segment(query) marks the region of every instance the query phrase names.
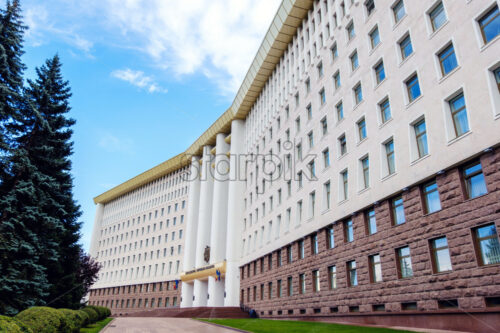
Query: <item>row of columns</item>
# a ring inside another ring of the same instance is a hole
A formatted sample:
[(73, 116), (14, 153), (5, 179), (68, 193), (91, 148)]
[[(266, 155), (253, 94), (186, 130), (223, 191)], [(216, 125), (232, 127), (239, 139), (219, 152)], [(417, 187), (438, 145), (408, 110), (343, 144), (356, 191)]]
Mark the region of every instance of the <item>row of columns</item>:
[[(193, 281), (183, 282), (181, 307), (194, 307), (209, 306), (214, 307), (239, 305), (239, 255), (240, 247), (238, 243), (241, 238), (241, 224), (244, 207), (244, 164), (239, 160), (244, 153), (244, 142), (245, 124), (243, 120), (233, 120), (231, 126), (231, 145), (226, 142), (226, 134), (220, 133), (216, 135), (215, 157), (211, 152), (213, 147), (208, 145), (203, 147), (201, 166), (199, 157), (193, 156), (191, 163), (185, 250), (183, 265), (183, 270), (188, 271), (208, 265), (226, 261), (226, 274), (219, 282), (211, 276), (204, 280), (198, 279)], [(209, 263), (205, 261), (204, 255), (206, 246), (210, 247), (210, 256)]]

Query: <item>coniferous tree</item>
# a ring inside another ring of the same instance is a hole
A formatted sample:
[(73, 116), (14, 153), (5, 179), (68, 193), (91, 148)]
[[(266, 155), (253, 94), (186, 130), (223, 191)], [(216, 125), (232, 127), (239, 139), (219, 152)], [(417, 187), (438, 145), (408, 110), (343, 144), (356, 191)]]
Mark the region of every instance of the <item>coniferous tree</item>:
[(0, 9), (0, 185), (8, 172), (9, 172), (8, 157), (12, 148), (12, 143), (11, 141), (13, 128), (12, 126), (15, 122), (22, 99), (23, 73), (25, 66), (21, 60), (21, 56), (24, 54), (23, 47), (23, 36), (26, 29), (22, 21), (20, 4), (18, 0), (11, 2), (8, 0), (5, 9)]
[(73, 132), (71, 128), (76, 122), (67, 116), (70, 110), (69, 101), (71, 94), (68, 82), (64, 80), (61, 71), (61, 63), (57, 54), (36, 70), (38, 78), (34, 81), (29, 80), (25, 95), (28, 103), (37, 111), (45, 124), (40, 131), (33, 133), (35, 145), (30, 146), (30, 153), (31, 159), (41, 173), (51, 178), (50, 186), (45, 187), (45, 196), (51, 201), (40, 207), (44, 213), (61, 223), (62, 231), (52, 235), (52, 239), (57, 243), (57, 261), (45, 257), (41, 257), (43, 266), (47, 267), (47, 275), (49, 287), (49, 293), (44, 300), (52, 306), (59, 307), (77, 307), (83, 295), (83, 288), (79, 282), (80, 256), (81, 247), (78, 243), (80, 236), (81, 223), (77, 220), (81, 214), (79, 205), (73, 200), (73, 180), (71, 174), (71, 163), (70, 159), (73, 144), (70, 140)]

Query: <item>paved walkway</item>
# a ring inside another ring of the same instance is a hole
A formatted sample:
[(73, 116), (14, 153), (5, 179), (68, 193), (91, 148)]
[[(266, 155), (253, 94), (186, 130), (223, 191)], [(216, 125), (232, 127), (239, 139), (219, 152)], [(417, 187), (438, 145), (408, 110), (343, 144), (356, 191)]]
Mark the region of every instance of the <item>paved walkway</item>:
[(185, 318), (162, 318), (140, 317), (117, 317), (101, 332), (106, 333), (160, 333), (169, 332), (167, 333), (187, 332), (220, 333), (234, 333), (234, 330), (227, 329), (204, 323), (196, 320)]

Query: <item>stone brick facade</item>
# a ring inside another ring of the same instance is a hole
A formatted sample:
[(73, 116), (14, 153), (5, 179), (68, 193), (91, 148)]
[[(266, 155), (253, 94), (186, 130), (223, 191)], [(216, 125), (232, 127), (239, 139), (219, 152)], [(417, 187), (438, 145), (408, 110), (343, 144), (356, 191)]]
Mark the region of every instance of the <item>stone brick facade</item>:
[[(287, 263), (287, 247), (281, 248), (282, 265), (278, 266), (278, 250), (240, 267), (241, 275), (240, 301), (246, 307), (255, 309), (261, 317), (281, 318), (288, 317), (306, 317), (313, 320), (336, 320), (386, 325), (391, 324), (488, 332), (500, 327), (500, 264), (483, 266), (479, 263), (477, 250), (474, 245), (473, 228), (494, 222), (498, 234), (500, 227), (500, 147), (486, 152), (475, 158), (480, 161), (488, 193), (473, 199), (467, 199), (462, 175), (463, 165), (455, 166), (441, 172), (435, 178), (438, 188), (442, 210), (429, 214), (424, 213), (422, 183), (414, 184), (393, 195), (402, 194), (406, 223), (394, 226), (391, 205), (391, 196), (374, 204), (377, 228), (376, 234), (367, 235), (365, 211), (356, 212), (342, 220), (332, 221), (335, 243), (334, 248), (328, 248), (328, 228), (317, 231), (319, 251), (313, 255), (312, 234), (290, 243), (293, 253), (292, 263)], [(446, 235), (452, 266), (452, 271), (435, 273), (431, 256), (430, 240)], [(402, 279), (398, 275), (396, 249), (409, 245), (414, 276)], [(379, 254), (382, 270), (382, 282), (371, 283), (369, 255)], [(352, 260), (356, 260), (358, 286), (347, 287), (348, 275), (346, 263)], [(346, 243), (343, 221), (352, 218), (354, 229), (354, 241)], [(336, 266), (337, 289), (330, 289), (328, 266)], [(313, 291), (313, 270), (319, 270), (320, 291)], [(305, 274), (305, 293), (299, 294), (299, 274)], [(304, 240), (305, 258), (299, 259), (299, 243)], [(288, 277), (292, 277), (293, 295), (288, 297)], [(278, 298), (277, 289), (278, 279), (282, 285), (282, 296)], [(430, 320), (423, 318), (414, 321), (415, 316), (429, 316)], [(269, 269), (269, 255), (273, 266)], [(269, 283), (273, 284), (269, 296)]]
[(176, 280), (162, 282), (139, 284), (96, 289), (91, 290), (89, 297), (89, 305), (94, 305), (105, 306), (111, 309), (113, 315), (123, 315), (148, 310), (163, 308), (178, 308), (180, 304), (181, 288), (181, 282), (179, 281), (176, 288)]

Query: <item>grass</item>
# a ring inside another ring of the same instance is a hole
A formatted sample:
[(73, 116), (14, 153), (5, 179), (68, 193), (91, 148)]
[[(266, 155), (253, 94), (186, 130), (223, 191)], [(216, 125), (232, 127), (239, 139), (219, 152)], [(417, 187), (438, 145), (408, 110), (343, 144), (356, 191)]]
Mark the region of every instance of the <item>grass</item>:
[(109, 317), (105, 319), (104, 319), (93, 324), (88, 325), (87, 327), (83, 328), (80, 329), (80, 333), (97, 333), (101, 331), (113, 318)]
[(376, 333), (406, 333), (410, 331), (395, 330), (384, 328), (363, 327), (339, 324), (315, 322), (279, 320), (252, 319), (200, 319), (200, 320), (256, 333), (274, 333), (278, 332), (295, 333), (311, 332), (318, 333), (333, 333), (357, 333), (361, 332)]

